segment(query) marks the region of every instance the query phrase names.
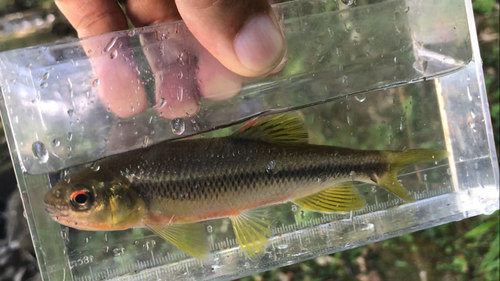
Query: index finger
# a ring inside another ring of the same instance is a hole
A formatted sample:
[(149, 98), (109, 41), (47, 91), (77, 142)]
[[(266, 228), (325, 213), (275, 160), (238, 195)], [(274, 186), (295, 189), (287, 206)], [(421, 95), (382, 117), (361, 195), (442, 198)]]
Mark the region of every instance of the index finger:
[(116, 0), (102, 0), (98, 1), (92, 0), (54, 0), (57, 6), (76, 30), (80, 38), (116, 31), (127, 29), (127, 23), (125, 15)]
[[(107, 36), (97, 37), (81, 42), (91, 62), (95, 79), (100, 82), (95, 84), (99, 96), (104, 105), (111, 111), (120, 117), (125, 118), (148, 109), (144, 89), (140, 82), (140, 76), (136, 70), (137, 66), (133, 58), (132, 50), (126, 54), (126, 60), (119, 59), (109, 54), (121, 45), (124, 50), (129, 43), (127, 38), (117, 38), (111, 34)], [(77, 31), (80, 38), (128, 29), (125, 15), (116, 0), (56, 0), (56, 4)]]

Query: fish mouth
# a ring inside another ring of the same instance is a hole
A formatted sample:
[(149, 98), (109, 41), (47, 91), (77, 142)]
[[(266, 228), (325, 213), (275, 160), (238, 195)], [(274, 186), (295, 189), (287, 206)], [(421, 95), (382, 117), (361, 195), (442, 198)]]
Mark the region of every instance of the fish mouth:
[(52, 216), (59, 216), (63, 217), (67, 215), (61, 209), (56, 207), (55, 205), (47, 203), (45, 203), (45, 211)]

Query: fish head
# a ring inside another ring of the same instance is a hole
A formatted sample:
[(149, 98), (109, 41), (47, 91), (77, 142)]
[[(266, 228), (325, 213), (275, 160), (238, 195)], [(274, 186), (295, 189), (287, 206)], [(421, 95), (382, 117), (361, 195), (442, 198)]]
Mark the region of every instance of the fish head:
[(123, 181), (116, 179), (107, 180), (93, 178), (86, 173), (82, 176), (78, 175), (70, 177), (70, 181), (61, 180), (46, 194), (44, 200), (46, 212), (50, 214), (53, 218), (61, 224), (75, 229), (92, 231), (99, 230), (122, 230), (127, 228), (140, 226), (147, 212), (147, 207), (143, 199), (131, 188)]

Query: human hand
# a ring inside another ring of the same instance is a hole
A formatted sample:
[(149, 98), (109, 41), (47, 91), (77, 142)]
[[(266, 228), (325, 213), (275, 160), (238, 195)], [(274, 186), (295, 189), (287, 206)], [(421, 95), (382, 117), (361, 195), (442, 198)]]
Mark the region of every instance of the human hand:
[[(189, 47), (188, 52), (196, 58), (196, 74), (179, 76), (179, 73), (193, 73), (192, 69), (193, 65), (179, 65), (177, 54), (186, 50), (179, 49), (166, 56), (160, 56), (158, 51), (144, 50), (155, 77), (156, 101), (165, 101), (165, 105), (155, 109), (163, 116), (170, 119), (183, 117), (196, 113), (199, 107), (198, 97), (216, 100), (226, 99), (235, 95), (240, 91), (244, 77), (256, 77), (274, 72), (281, 65), (286, 48), (284, 37), (268, 0), (128, 0), (123, 2), (127, 15), (134, 27), (141, 27), (174, 21), (182, 19), (197, 41), (185, 42), (182, 48)], [(99, 41), (93, 40), (83, 46), (91, 60), (95, 77), (99, 78), (99, 82), (96, 86), (100, 97), (110, 110), (124, 119), (147, 109), (145, 92), (142, 85), (133, 60), (110, 59), (91, 50), (103, 50), (113, 36), (109, 36)], [(80, 38), (127, 29), (127, 20), (117, 0), (55, 0), (57, 6), (75, 28)], [(168, 48), (176, 49), (176, 45), (167, 45)]]

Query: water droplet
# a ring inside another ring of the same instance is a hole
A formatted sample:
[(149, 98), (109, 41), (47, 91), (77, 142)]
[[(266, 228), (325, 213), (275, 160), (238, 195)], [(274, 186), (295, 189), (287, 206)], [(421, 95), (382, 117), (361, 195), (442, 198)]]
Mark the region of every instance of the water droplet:
[(476, 116), (473, 110), (471, 108), (470, 114), (473, 119), (475, 119)]
[(69, 141), (71, 141), (73, 137), (73, 133), (72, 132), (68, 132), (67, 135), (68, 142)]
[(142, 143), (142, 147), (145, 148), (148, 146), (149, 141), (149, 137), (147, 134), (146, 137), (145, 135)]
[(41, 80), (42, 81), (44, 81), (48, 79), (50, 75), (50, 73), (49, 72), (45, 72), (42, 77)]
[(118, 50), (116, 49), (114, 50), (110, 53), (110, 59), (113, 59), (117, 57), (118, 55)]
[(177, 92), (177, 99), (178, 101), (182, 101), (183, 99), (184, 92), (184, 88), (182, 87), (178, 87)]
[(304, 219), (305, 218), (305, 214), (304, 210), (300, 210), (300, 215), (301, 219)]
[(97, 79), (93, 80), (92, 85), (93, 87), (97, 87), (99, 84), (99, 78), (95, 78)]
[(348, 77), (347, 76), (343, 76), (342, 80), (342, 84), (343, 83), (346, 85), (348, 85), (349, 81), (348, 82)]
[(67, 112), (68, 115), (71, 119), (74, 115), (74, 110), (73, 109), (69, 109)]
[(185, 124), (184, 119), (180, 118), (176, 118), (176, 119), (171, 120), (171, 129), (173, 134), (176, 135), (181, 135), (184, 133), (185, 129)]
[(118, 38), (119, 37), (113, 37), (110, 41), (106, 46), (104, 50), (104, 52), (109, 52), (111, 49), (115, 44)]
[(49, 155), (47, 150), (45, 146), (42, 142), (38, 141), (37, 141), (32, 144), (32, 152), (34, 157), (38, 159), (40, 163), (45, 163), (48, 161)]
[(91, 164), (90, 169), (96, 172), (100, 170), (100, 165), (96, 162), (95, 162)]
[(473, 101), (471, 100), (473, 99), (471, 94), (470, 87), (468, 86), (466, 87), (467, 93), (467, 94), (469, 101)]
[(55, 138), (52, 142), (52, 144), (54, 147), (58, 147), (60, 144), (60, 140), (56, 138), (56, 140)]
[(464, 157), (460, 156), (459, 159), (460, 162), (464, 162), (465, 161)]
[(135, 35), (135, 31), (136, 30), (132, 29), (127, 32), (127, 33), (129, 37), (131, 37)]
[(276, 164), (274, 160), (272, 160), (267, 164), (266, 171), (268, 173), (273, 173), (273, 169), (275, 168)]
[(43, 82), (40, 84), (40, 88), (45, 88), (49, 85), (48, 84), (47, 82)]
[(166, 105), (166, 100), (163, 98), (161, 98), (158, 102), (154, 107), (154, 108), (161, 109)]
[(451, 169), (449, 168), (447, 168), (447, 174), (450, 175), (451, 175)]
[(471, 129), (475, 132), (476, 132), (475, 126), (476, 127), (475, 123), (471, 122), (468, 123), (468, 124)]
[(356, 1), (354, 0), (342, 0), (342, 4), (343, 3), (346, 5), (350, 6), (356, 3)]
[(360, 96), (356, 95), (355, 98), (358, 102), (364, 102), (366, 100), (366, 96)]
[(277, 248), (281, 250), (287, 249), (289, 246), (288, 244), (280, 244), (282, 245), (278, 245)]
[(184, 78), (183, 77), (183, 72), (181, 71), (177, 74), (177, 78), (180, 79)]
[(352, 120), (348, 114), (347, 117), (346, 115), (347, 123), (349, 126), (352, 125)]
[(183, 52), (179, 52), (177, 56), (177, 61), (180, 65), (184, 65), (185, 63), (185, 53)]

